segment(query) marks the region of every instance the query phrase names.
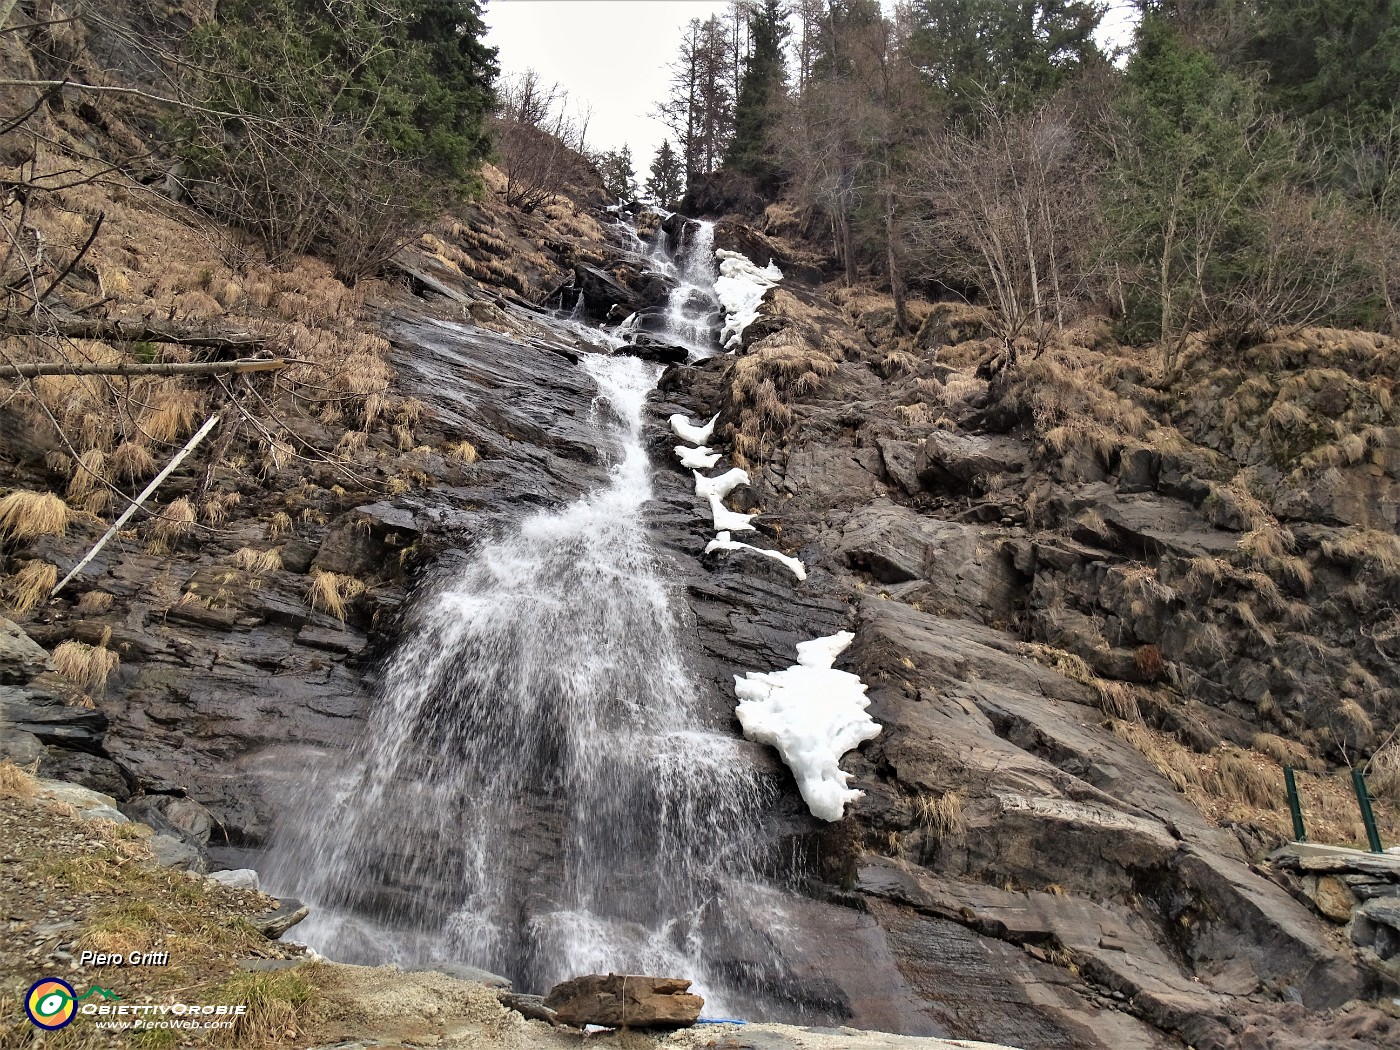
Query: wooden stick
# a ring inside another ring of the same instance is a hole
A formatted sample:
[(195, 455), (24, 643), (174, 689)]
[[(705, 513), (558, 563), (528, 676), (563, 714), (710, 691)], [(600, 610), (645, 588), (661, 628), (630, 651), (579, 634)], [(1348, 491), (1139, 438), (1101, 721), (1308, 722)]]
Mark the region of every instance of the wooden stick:
[(35, 336), (54, 335), (71, 339), (84, 339), (122, 343), (153, 342), (198, 347), (248, 351), (261, 349), (268, 345), (269, 338), (251, 333), (236, 332), (214, 333), (181, 328), (158, 323), (75, 317), (46, 317), (41, 321), (9, 314), (0, 317), (0, 336)]
[(219, 422), (218, 414), (210, 417), (163, 469), (117, 519), (84, 557), (50, 592), (50, 598), (56, 596), (60, 590), (86, 567), (110, 540), (188, 455)]
[(203, 375), (280, 370), (295, 362), (290, 359), (254, 359), (250, 360), (200, 363), (86, 363), (52, 362), (6, 365), (0, 365), (0, 377), (59, 375), (111, 375), (124, 376), (147, 375)]

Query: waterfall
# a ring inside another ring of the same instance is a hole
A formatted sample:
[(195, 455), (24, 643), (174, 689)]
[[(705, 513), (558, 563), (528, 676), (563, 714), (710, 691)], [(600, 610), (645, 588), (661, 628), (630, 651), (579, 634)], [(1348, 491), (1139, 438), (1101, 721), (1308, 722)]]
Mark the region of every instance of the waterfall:
[(714, 252), (714, 226), (713, 222), (689, 220), (680, 227), (674, 244), (669, 236), (657, 238), (652, 258), (676, 283), (669, 294), (664, 314), (664, 334), (676, 345), (686, 347), (696, 359), (713, 356), (718, 348), (717, 332), (723, 313), (715, 291), (717, 270)]
[[(592, 410), (602, 447), (617, 447), (606, 484), (563, 508), (530, 516), (506, 535), (484, 543), (421, 600), (388, 667), (360, 747), (340, 770), (324, 772), (307, 792), (275, 847), (268, 882), (311, 903), (313, 915), (298, 931), (315, 949), (341, 962), (463, 963), (506, 974), (525, 990), (545, 990), (559, 980), (589, 972), (642, 972), (692, 977), (714, 1010), (735, 1005), (746, 993), (734, 984), (735, 970), (746, 969), (748, 990), (775, 979), (752, 946), (766, 935), (763, 901), (773, 894), (758, 879), (762, 816), (777, 788), (754, 771), (752, 748), (731, 730), (723, 702), (707, 705), (686, 667), (678, 604), (640, 514), (653, 489), (642, 434), (643, 405), (660, 369), (633, 357), (586, 355), (583, 364), (600, 391)], [(749, 962), (733, 964), (736, 942)]]

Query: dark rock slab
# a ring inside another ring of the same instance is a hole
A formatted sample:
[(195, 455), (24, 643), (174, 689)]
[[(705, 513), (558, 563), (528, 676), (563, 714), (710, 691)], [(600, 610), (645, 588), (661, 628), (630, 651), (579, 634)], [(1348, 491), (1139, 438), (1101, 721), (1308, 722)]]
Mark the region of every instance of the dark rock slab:
[(924, 488), (968, 492), (977, 479), (998, 475), (1023, 473), (1029, 465), (1030, 451), (1026, 444), (1016, 439), (998, 436), (976, 436), (936, 430), (924, 441), (916, 457), (914, 469)]
[(0, 686), (0, 724), (31, 734), (43, 743), (69, 750), (79, 750), (98, 755), (103, 754), (103, 738), (108, 726), (108, 718), (101, 710), (70, 706), (59, 697), (39, 688), (18, 688), (14, 686)]
[(284, 898), (278, 902), (278, 907), (270, 912), (250, 918), (249, 922), (269, 939), (274, 940), (278, 939), (292, 927), (307, 917), (310, 910), (308, 906), (293, 898)]

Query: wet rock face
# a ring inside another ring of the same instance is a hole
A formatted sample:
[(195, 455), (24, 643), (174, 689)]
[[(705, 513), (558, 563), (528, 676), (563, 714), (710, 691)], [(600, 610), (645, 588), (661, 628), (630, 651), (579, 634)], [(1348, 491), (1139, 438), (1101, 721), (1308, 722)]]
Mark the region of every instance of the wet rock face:
[[(1236, 630), (1185, 585), (1192, 561), (1229, 556), (1242, 537), (1188, 467), (1150, 449), (1126, 449), (1114, 461), (1044, 466), (1011, 414), (992, 432), (904, 425), (868, 368), (848, 355), (812, 392), (786, 400), (794, 416), (730, 503), (757, 516), (761, 541), (805, 560), (810, 579), (800, 584), (778, 567), (713, 556), (683, 574), (709, 682), (732, 696), (731, 675), (788, 666), (792, 642), (852, 628), (857, 640), (837, 665), (862, 674), (883, 732), (844, 761), (864, 795), (838, 825), (819, 826), (802, 810), (790, 779), (769, 827), (810, 863), (812, 900), (795, 928), (825, 931), (820, 974), (804, 968), (799, 948), (787, 962), (785, 984), (795, 999), (847, 1023), (917, 1034), (989, 1039), (1027, 1047), (1303, 1047), (1351, 1031), (1367, 1046), (1384, 1047), (1397, 1025), (1367, 1005), (1345, 1005), (1389, 988), (1384, 970), (1340, 947), (1322, 916), (1250, 862), (1237, 835), (1207, 820), (1135, 747), (1111, 731), (1097, 690), (1031, 659), (1027, 642), (1048, 643), (1079, 656), (1095, 675), (1130, 683), (1157, 684), (1166, 659), (1186, 675), (1188, 695), (1171, 704), (1144, 692), (1143, 718), (1203, 753), (1228, 740), (1247, 748), (1260, 728), (1247, 692), (1270, 687), (1244, 638), (1237, 658), (1222, 661), (1206, 625), (1222, 625), (1233, 646)], [(685, 566), (710, 532), (665, 440), (656, 438), (657, 533)], [(658, 428), (672, 411), (703, 419), (730, 399), (733, 364), (713, 361), (667, 371), (654, 398)], [(1374, 905), (1378, 917), (1355, 924), (1373, 956), (1391, 947), (1388, 905)], [(816, 331), (768, 304), (764, 332)], [(1133, 569), (1144, 561), (1160, 567), (1163, 589), (1145, 588)], [(823, 313), (822, 345), (848, 345)], [(1332, 906), (1367, 886), (1330, 886)], [(984, 399), (968, 418), (991, 420), (995, 405)]]

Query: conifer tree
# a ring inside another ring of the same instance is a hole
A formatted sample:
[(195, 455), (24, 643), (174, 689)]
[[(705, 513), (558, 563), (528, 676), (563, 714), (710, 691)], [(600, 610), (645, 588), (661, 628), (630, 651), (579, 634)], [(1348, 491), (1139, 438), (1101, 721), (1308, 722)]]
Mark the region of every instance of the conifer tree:
[(749, 21), (750, 48), (735, 110), (734, 133), (725, 155), (725, 166), (755, 179), (765, 188), (770, 187), (777, 170), (773, 160), (770, 132), (777, 104), (783, 96), (786, 88), (786, 68), (783, 51), (784, 43), (790, 32), (782, 0), (762, 0), (750, 10)]
[(664, 208), (674, 209), (685, 191), (686, 187), (684, 167), (680, 158), (667, 138), (662, 143), (650, 167), (650, 174), (645, 187), (646, 193), (652, 197)]
[(615, 199), (629, 201), (639, 196), (630, 148), (624, 144), (619, 150), (604, 152), (598, 160), (597, 167), (607, 193)]

